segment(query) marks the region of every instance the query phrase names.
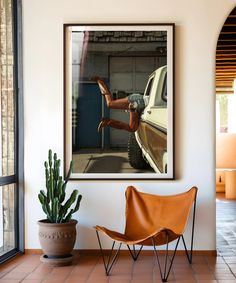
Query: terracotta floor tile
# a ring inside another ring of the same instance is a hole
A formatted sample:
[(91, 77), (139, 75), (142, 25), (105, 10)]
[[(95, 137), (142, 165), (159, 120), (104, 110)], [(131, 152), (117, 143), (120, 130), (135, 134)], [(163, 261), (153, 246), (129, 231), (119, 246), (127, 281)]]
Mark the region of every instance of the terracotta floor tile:
[(107, 278), (98, 278), (94, 277), (96, 278), (91, 278), (85, 283), (108, 283), (109, 281), (109, 279)]
[(25, 279), (30, 280), (41, 280), (45, 279), (48, 275), (49, 274), (42, 273), (38, 273), (32, 272), (34, 273), (30, 273)]
[(60, 275), (54, 274), (49, 274), (49, 275), (45, 277), (42, 281), (43, 283), (47, 282), (48, 283), (52, 281), (52, 282), (57, 280), (58, 283), (65, 282), (65, 281), (68, 276), (68, 274), (63, 274), (65, 275), (61, 274)]
[[(109, 283), (130, 283), (131, 279), (119, 278), (112, 278), (114, 277), (110, 278)], [(144, 281), (142, 282), (146, 282), (148, 281)], [(152, 280), (151, 283), (153, 283)]]
[(24, 279), (24, 280), (20, 282), (25, 283), (41, 283), (42, 281), (43, 280), (31, 279), (33, 280), (29, 279)]
[(193, 266), (193, 273), (196, 274), (214, 274), (214, 272), (210, 269), (206, 267), (200, 268), (194, 268)]
[(127, 279), (125, 280), (129, 279), (129, 281), (132, 277), (132, 274), (130, 273), (119, 273), (118, 271), (116, 272), (112, 272), (110, 276), (109, 277), (110, 279), (114, 278), (115, 279), (119, 278), (122, 279)]
[(18, 266), (19, 265), (14, 262), (15, 261), (11, 261), (8, 263), (4, 263), (1, 267), (0, 265), (0, 270), (1, 274), (2, 272), (6, 273), (4, 272), (10, 272), (8, 271), (12, 270)]
[(174, 275), (173, 275), (175, 279), (181, 280), (180, 279), (186, 280), (189, 279), (193, 280), (194, 279), (195, 281), (195, 277), (194, 274), (186, 274), (184, 273), (180, 274), (182, 273), (177, 274), (179, 273), (174, 273)]
[(18, 280), (4, 279), (0, 279), (0, 283), (18, 283), (22, 280)]
[(7, 273), (4, 277), (1, 278), (1, 280), (21, 280), (25, 278), (27, 276), (28, 276), (29, 273), (17, 272), (12, 271), (12, 272)]
[(65, 283), (87, 283), (87, 279), (82, 278), (78, 278), (68, 277), (70, 278), (66, 279)]
[(34, 271), (34, 273), (47, 274), (51, 273), (53, 269), (52, 267), (49, 267), (43, 264), (40, 264)]
[(42, 280), (41, 282), (44, 283), (64, 283), (66, 279), (64, 278), (60, 278), (56, 276), (49, 275), (49, 276)]
[(216, 279), (214, 275), (205, 273), (203, 274), (195, 274), (195, 278), (199, 281), (204, 280), (215, 280)]
[(32, 272), (38, 267), (36, 266), (27, 266), (17, 265), (19, 266), (15, 267), (13, 271), (15, 272), (19, 272), (28, 273)]
[[(143, 282), (148, 283), (153, 283), (153, 279), (144, 279), (134, 278), (130, 281), (128, 282), (135, 283), (145, 283)], [(115, 283), (120, 283), (118, 281)]]
[(77, 275), (85, 277), (89, 277), (87, 276), (93, 271), (94, 267), (88, 269), (87, 267), (84, 268), (80, 267), (76, 267), (71, 271), (70, 275), (76, 276)]

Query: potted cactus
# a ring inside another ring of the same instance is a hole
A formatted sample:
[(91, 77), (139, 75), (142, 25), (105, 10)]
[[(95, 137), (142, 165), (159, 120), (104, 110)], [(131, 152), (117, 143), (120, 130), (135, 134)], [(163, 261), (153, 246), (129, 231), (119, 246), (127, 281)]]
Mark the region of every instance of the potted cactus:
[(60, 159), (57, 159), (57, 155), (55, 152), (52, 157), (52, 150), (49, 150), (48, 155), (48, 161), (44, 162), (45, 170), (45, 181), (46, 191), (40, 190), (38, 198), (42, 206), (42, 208), (47, 217), (48, 218), (38, 221), (39, 229), (39, 237), (41, 246), (44, 254), (41, 258), (42, 261), (55, 265), (65, 265), (70, 264), (73, 258), (71, 254), (76, 240), (76, 228), (77, 220), (72, 220), (72, 215), (79, 210), (80, 204), (82, 197), (78, 192), (78, 190), (74, 190), (68, 198), (66, 198), (66, 187), (72, 171), (72, 162), (70, 163), (70, 167), (64, 181), (60, 173)]

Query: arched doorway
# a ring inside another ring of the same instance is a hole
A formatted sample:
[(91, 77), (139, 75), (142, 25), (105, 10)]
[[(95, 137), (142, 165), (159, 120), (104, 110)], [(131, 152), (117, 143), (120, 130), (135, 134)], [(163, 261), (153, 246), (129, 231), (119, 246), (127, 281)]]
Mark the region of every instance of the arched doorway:
[(236, 6), (229, 15), (223, 26), (218, 39), (216, 53), (216, 72), (215, 76), (216, 80), (216, 208), (217, 206), (216, 213), (217, 217), (216, 221), (217, 225), (217, 249), (220, 255), (224, 256), (235, 256), (236, 254), (235, 248), (236, 242), (235, 238), (236, 224), (236, 139)]

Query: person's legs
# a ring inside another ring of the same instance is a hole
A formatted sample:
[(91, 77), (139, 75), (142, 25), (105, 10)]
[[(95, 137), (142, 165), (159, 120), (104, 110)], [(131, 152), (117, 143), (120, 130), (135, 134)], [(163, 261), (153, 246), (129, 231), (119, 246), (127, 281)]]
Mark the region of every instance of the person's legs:
[(130, 104), (127, 97), (125, 98), (114, 100), (107, 101), (106, 99), (106, 102), (107, 106), (111, 109), (117, 109), (128, 110), (129, 108), (129, 104)]
[(111, 119), (105, 118), (102, 119), (98, 127), (98, 131), (101, 131), (101, 129), (107, 126), (114, 128), (119, 129), (125, 130), (129, 132), (134, 132), (138, 129), (140, 116), (139, 117), (139, 113), (135, 112), (130, 112), (130, 119), (129, 124), (119, 121)]
[(128, 98), (124, 98), (116, 100), (113, 100), (112, 96), (108, 88), (105, 83), (101, 78), (97, 77), (94, 77), (91, 79), (97, 82), (101, 93), (105, 98), (105, 99), (107, 106), (108, 107), (112, 109), (123, 109), (128, 110), (130, 102), (129, 104)]

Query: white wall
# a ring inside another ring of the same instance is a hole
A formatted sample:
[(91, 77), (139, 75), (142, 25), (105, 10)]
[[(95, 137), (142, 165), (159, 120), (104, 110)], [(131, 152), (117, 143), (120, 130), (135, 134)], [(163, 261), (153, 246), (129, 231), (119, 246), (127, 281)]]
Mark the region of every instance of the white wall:
[(78, 188), (83, 195), (80, 213), (77, 217), (79, 221), (79, 234), (76, 247), (84, 249), (98, 248), (92, 225), (99, 224), (122, 231), (124, 220), (124, 192), (127, 185), (131, 183), (141, 190), (146, 192), (162, 194), (171, 194), (187, 190), (190, 186), (195, 185), (199, 187), (196, 228), (195, 248), (201, 250), (215, 250), (215, 180), (214, 176), (215, 162), (215, 106), (214, 87), (215, 53), (217, 38), (224, 21), (235, 5), (235, 0), (146, 0), (127, 0), (114, 1), (103, 0), (99, 1), (91, 0), (84, 1), (72, 0), (23, 0), (24, 89), (25, 111), (25, 204), (26, 226), (26, 248), (40, 248), (37, 233), (37, 220), (44, 217), (37, 199), (37, 193), (44, 185), (44, 177), (43, 162), (47, 157), (47, 151), (49, 147), (63, 155), (63, 23), (151, 23), (174, 22), (176, 26), (176, 62), (175, 77), (176, 81), (175, 114), (176, 132), (175, 137), (176, 181), (128, 182), (73, 182), (69, 187)]

